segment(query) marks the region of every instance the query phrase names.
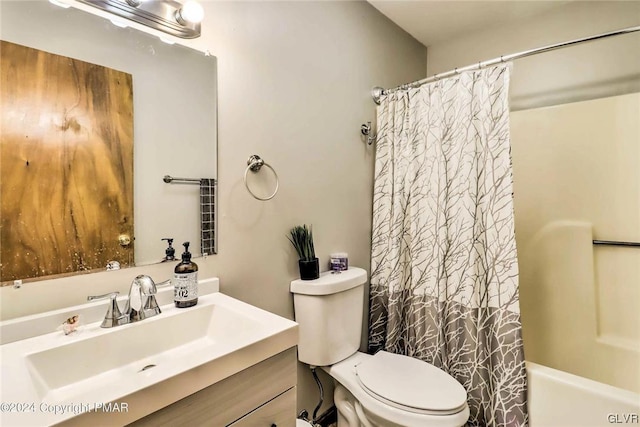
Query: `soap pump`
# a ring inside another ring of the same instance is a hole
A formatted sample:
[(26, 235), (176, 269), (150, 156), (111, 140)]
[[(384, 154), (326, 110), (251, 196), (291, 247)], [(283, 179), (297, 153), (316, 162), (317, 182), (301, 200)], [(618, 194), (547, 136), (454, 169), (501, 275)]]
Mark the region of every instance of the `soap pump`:
[(175, 259), (175, 248), (171, 247), (174, 239), (172, 238), (163, 238), (162, 241), (166, 241), (168, 242), (168, 246), (166, 250), (165, 251), (165, 256), (162, 261), (163, 262), (170, 261), (174, 261)]
[(197, 275), (198, 265), (191, 261), (191, 254), (188, 249), (189, 249), (190, 242), (183, 242), (184, 250), (182, 257), (182, 261), (175, 267), (173, 283), (174, 287), (174, 302), (176, 307), (181, 308), (186, 308), (196, 305), (198, 300), (198, 282)]

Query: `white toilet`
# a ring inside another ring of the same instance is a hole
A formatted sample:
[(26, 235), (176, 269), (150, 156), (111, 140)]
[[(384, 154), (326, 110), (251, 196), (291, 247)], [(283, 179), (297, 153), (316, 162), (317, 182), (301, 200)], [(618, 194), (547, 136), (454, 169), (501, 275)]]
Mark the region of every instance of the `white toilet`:
[(361, 336), (364, 301), (364, 284), (368, 282), (366, 270), (353, 267), (338, 274), (323, 273), (319, 279), (310, 281), (294, 280), (290, 289), (294, 296), (295, 318), (299, 325), (298, 357), (301, 362), (320, 367), (335, 379), (334, 402), (338, 410), (338, 427), (431, 427), (457, 427), (465, 424), (469, 416), (466, 391), (453, 377), (432, 365), (414, 358), (381, 351), (372, 356), (358, 351)]

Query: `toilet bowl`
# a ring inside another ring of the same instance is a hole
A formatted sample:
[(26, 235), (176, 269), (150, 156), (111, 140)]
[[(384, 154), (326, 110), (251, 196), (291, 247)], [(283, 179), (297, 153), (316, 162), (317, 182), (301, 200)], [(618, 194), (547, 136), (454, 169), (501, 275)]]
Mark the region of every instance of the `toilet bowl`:
[(382, 351), (372, 355), (358, 352), (364, 302), (364, 285), (367, 281), (367, 273), (360, 268), (352, 267), (340, 274), (323, 273), (319, 279), (308, 281), (297, 280), (292, 282), (290, 290), (294, 295), (294, 309), (299, 328), (298, 358), (301, 362), (320, 367), (335, 380), (334, 402), (338, 410), (338, 427), (455, 427), (464, 425), (469, 417), (466, 391), (453, 377), (432, 365), (414, 358)]

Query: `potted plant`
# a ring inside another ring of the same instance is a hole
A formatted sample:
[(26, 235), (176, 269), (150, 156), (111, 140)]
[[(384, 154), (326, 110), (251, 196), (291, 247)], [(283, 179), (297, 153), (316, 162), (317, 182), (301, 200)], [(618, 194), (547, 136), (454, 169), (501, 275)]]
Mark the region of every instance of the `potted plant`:
[(310, 227), (304, 226), (296, 226), (290, 230), (290, 237), (287, 237), (294, 247), (299, 257), (299, 262), (298, 260), (301, 280), (313, 280), (319, 278), (319, 261), (315, 254), (312, 231)]

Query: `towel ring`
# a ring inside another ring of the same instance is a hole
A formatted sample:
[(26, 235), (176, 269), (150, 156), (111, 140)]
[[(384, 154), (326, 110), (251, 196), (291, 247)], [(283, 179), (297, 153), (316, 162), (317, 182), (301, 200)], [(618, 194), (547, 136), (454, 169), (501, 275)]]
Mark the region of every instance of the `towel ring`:
[[(256, 199), (262, 201), (267, 201), (273, 198), (277, 194), (279, 187), (279, 179), (277, 174), (274, 168), (267, 163), (257, 155), (251, 155), (247, 161), (247, 167), (244, 173), (244, 182), (245, 186), (250, 194)], [(262, 166), (268, 167), (274, 174), (276, 178), (276, 184), (275, 189), (271, 195), (267, 197), (263, 198), (255, 195), (250, 188), (247, 182), (247, 176), (249, 171), (256, 173), (262, 168)]]

